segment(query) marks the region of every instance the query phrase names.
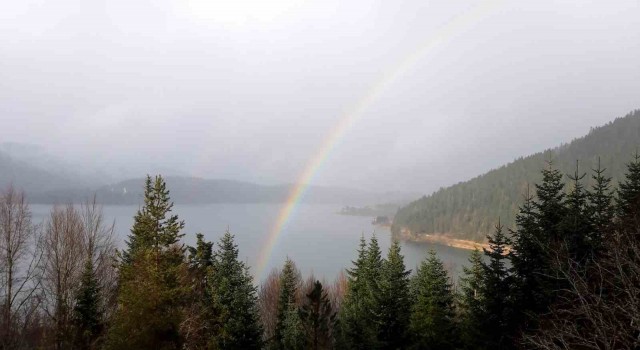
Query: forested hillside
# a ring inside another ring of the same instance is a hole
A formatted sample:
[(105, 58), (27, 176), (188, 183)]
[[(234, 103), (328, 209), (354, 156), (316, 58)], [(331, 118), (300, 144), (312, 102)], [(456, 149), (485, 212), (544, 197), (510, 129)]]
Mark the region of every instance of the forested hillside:
[[(592, 169), (596, 167), (599, 158), (606, 175), (612, 177), (614, 183), (623, 178), (627, 163), (640, 145), (640, 110), (636, 110), (603, 126), (592, 129), (587, 135), (555, 148), (518, 159), (506, 165), (465, 182), (441, 189), (430, 195), (421, 198), (400, 209), (396, 214), (392, 228), (393, 234), (398, 235), (404, 227), (414, 234), (425, 233), (449, 234), (454, 237), (482, 241), (492, 229), (499, 217), (506, 227), (513, 227), (517, 211), (529, 184), (538, 183), (541, 179), (540, 170), (546, 166), (549, 161), (564, 174), (575, 174), (577, 159), (580, 174), (587, 173), (585, 185), (590, 185)], [(569, 179), (565, 176), (564, 181)]]

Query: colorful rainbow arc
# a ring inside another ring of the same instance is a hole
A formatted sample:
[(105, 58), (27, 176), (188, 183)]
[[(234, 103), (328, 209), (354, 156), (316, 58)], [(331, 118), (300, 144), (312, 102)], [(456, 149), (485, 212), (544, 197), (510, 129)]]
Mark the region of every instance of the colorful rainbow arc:
[(318, 150), (309, 162), (290, 192), (285, 203), (282, 207), (277, 218), (264, 243), (260, 252), (257, 264), (256, 277), (261, 278), (265, 268), (268, 264), (274, 248), (284, 228), (290, 219), (303, 196), (322, 166), (327, 160), (347, 131), (363, 114), (367, 107), (375, 101), (389, 85), (411, 67), (429, 51), (446, 41), (486, 15), (502, 1), (485, 1), (476, 6), (472, 10), (453, 19), (442, 27), (407, 57), (402, 60), (373, 84), (362, 98), (346, 113), (341, 117), (339, 121), (330, 132)]

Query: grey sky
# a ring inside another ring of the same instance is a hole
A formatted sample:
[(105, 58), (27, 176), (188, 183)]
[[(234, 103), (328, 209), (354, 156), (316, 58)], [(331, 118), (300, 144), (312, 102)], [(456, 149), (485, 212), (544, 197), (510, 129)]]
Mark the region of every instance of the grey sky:
[[(353, 107), (382, 75), (392, 70), (445, 25), (484, 3), (476, 1), (245, 0), (224, 1), (210, 0), (88, 0), (28, 1), (0, 2), (0, 141), (36, 143), (65, 158), (103, 168), (117, 169), (124, 177), (164, 168), (210, 178), (230, 178), (265, 183), (294, 182), (343, 113)], [(496, 1), (485, 15), (468, 22), (420, 57), (387, 86), (345, 135), (316, 178), (318, 184), (426, 192), (476, 175), (519, 156), (542, 150), (586, 133), (591, 128), (640, 107), (640, 1)]]

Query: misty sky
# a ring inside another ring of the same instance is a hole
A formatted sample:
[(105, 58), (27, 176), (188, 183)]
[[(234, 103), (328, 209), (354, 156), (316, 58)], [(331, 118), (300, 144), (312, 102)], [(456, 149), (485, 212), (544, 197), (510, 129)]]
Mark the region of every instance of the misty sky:
[[(425, 192), (469, 178), (521, 156), (567, 141), (640, 106), (640, 1), (487, 1), (233, 0), (57, 0), (0, 2), (0, 141), (35, 143), (64, 158), (128, 176), (159, 170), (212, 178), (228, 178), (266, 183), (294, 182), (344, 113), (352, 109), (385, 74), (398, 71), (398, 66), (456, 19), (470, 17), (401, 70), (349, 129), (314, 180), (317, 184)], [(467, 16), (480, 9), (481, 16)]]

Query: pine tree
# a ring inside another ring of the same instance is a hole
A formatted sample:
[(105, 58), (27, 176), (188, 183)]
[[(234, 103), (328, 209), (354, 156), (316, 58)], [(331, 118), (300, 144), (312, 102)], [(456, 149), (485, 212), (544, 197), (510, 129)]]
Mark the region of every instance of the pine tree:
[(510, 241), (507, 236), (503, 233), (503, 228), (499, 220), (493, 235), (487, 237), (489, 242), (490, 249), (484, 249), (484, 253), (489, 259), (488, 263), (483, 262), (484, 276), (484, 289), (482, 293), (484, 301), (485, 318), (484, 322), (484, 332), (485, 336), (488, 341), (489, 348), (496, 349), (507, 349), (513, 347), (512, 339), (511, 339), (513, 323), (512, 322), (514, 314), (511, 302), (512, 279), (506, 265), (508, 257), (507, 251)]
[(133, 258), (138, 251), (146, 249), (153, 249), (157, 256), (162, 249), (166, 249), (172, 245), (177, 243), (183, 235), (179, 233), (184, 227), (184, 222), (179, 220), (177, 215), (170, 215), (173, 207), (166, 184), (162, 176), (157, 175), (153, 181), (148, 174), (145, 183), (144, 203), (143, 207), (139, 210), (134, 218), (134, 224), (130, 234), (126, 243), (127, 249), (123, 254), (123, 263), (130, 264)]
[(178, 244), (179, 239), (183, 236), (180, 232), (184, 225), (175, 214), (168, 217), (173, 206), (165, 183), (161, 176), (156, 176), (153, 186), (148, 175), (145, 187), (145, 203), (134, 218), (134, 224), (120, 266), (118, 303), (119, 307), (110, 328), (107, 347), (114, 349), (145, 348), (166, 349), (176, 349), (182, 347), (184, 339), (180, 331), (184, 309), (191, 291), (187, 280), (188, 276), (183, 247)]
[(616, 206), (617, 216), (619, 221), (632, 222), (639, 219), (640, 215), (638, 208), (640, 208), (640, 153), (636, 152), (632, 161), (628, 163), (624, 181), (620, 182), (617, 197)]
[(347, 289), (338, 319), (339, 325), (339, 333), (338, 337), (340, 348), (353, 349), (372, 349), (375, 342), (376, 334), (371, 331), (369, 301), (370, 295), (367, 275), (368, 257), (368, 251), (366, 242), (363, 235), (360, 240), (357, 259), (353, 262), (353, 268), (347, 270), (347, 276), (348, 280)]
[(564, 189), (564, 185), (562, 182), (562, 175), (559, 170), (553, 168), (552, 162), (548, 162), (548, 167), (542, 170), (543, 179), (541, 184), (535, 184), (536, 189), (537, 201), (533, 203), (537, 211), (537, 221), (541, 231), (540, 243), (544, 247), (549, 247), (554, 248), (561, 240), (560, 224), (565, 216), (565, 209), (564, 202), (565, 198)]
[(535, 320), (538, 314), (545, 312), (549, 304), (550, 292), (547, 274), (550, 269), (550, 264), (547, 253), (547, 246), (548, 242), (539, 227), (537, 221), (536, 206), (528, 187), (523, 203), (516, 217), (516, 230), (511, 231), (513, 238), (512, 252), (509, 256), (511, 260), (514, 282), (512, 293), (514, 301), (514, 308), (517, 312), (518, 324), (522, 324), (524, 328), (529, 328), (528, 323)]
[(462, 344), (465, 349), (480, 349), (485, 348), (485, 339), (484, 328), (485, 316), (484, 303), (485, 275), (481, 253), (478, 249), (474, 249), (469, 258), (469, 266), (463, 266), (463, 274), (460, 278), (460, 301), (459, 305), (460, 309), (460, 327)]
[(593, 253), (593, 249), (589, 246), (592, 233), (592, 228), (589, 216), (587, 198), (587, 193), (584, 188), (582, 181), (587, 174), (580, 174), (578, 161), (576, 161), (576, 168), (574, 174), (567, 177), (573, 182), (571, 189), (565, 200), (566, 213), (561, 224), (563, 238), (566, 251), (569, 258), (580, 264), (584, 264), (586, 259)]
[(399, 242), (395, 240), (389, 249), (386, 261), (384, 261), (380, 285), (380, 296), (378, 300), (380, 312), (379, 318), (380, 322), (380, 327), (379, 338), (381, 347), (385, 349), (404, 349), (407, 345), (407, 340), (409, 324), (409, 318), (411, 307), (411, 301), (409, 293), (409, 275), (411, 271), (406, 270)]
[(218, 243), (218, 248), (213, 257), (210, 290), (215, 317), (216, 330), (212, 336), (211, 343), (215, 344), (214, 348), (229, 349), (260, 349), (262, 345), (262, 328), (260, 324), (257, 303), (257, 289), (253, 284), (253, 280), (245, 263), (238, 259), (239, 250), (234, 242), (234, 236), (227, 231)]
[(373, 234), (370, 240), (367, 251), (366, 275), (365, 273), (367, 288), (366, 286), (367, 293), (366, 302), (367, 320), (369, 329), (368, 333), (373, 335), (372, 342), (372, 347), (379, 348), (381, 345), (378, 338), (381, 332), (381, 319), (383, 312), (380, 301), (381, 293), (381, 284), (383, 269), (385, 262), (382, 257), (382, 253), (378, 243), (377, 237)]
[(306, 335), (306, 349), (327, 349), (332, 348), (333, 342), (331, 333), (335, 318), (335, 314), (333, 310), (327, 294), (319, 280), (314, 282), (313, 288), (306, 296), (306, 301), (302, 306), (300, 314), (302, 322)]
[(590, 238), (590, 244), (596, 252), (601, 251), (605, 237), (611, 231), (611, 227), (615, 213), (613, 205), (613, 198), (612, 191), (610, 186), (611, 178), (604, 175), (605, 169), (601, 167), (600, 158), (598, 158), (598, 166), (593, 171), (592, 179), (594, 183), (588, 194), (589, 204), (589, 215), (591, 219), (591, 224), (593, 228), (593, 232)]
[[(284, 344), (284, 340), (287, 317), (291, 318), (292, 316), (288, 315), (291, 311), (292, 307), (297, 307), (296, 293), (300, 279), (294, 263), (291, 259), (287, 258), (280, 276), (280, 293), (278, 303), (276, 327), (274, 333), (274, 337), (272, 346), (276, 349), (285, 349)], [(290, 318), (289, 322), (291, 326), (292, 321)]]
[(411, 309), (410, 322), (410, 329), (413, 347), (417, 349), (450, 349), (454, 347), (456, 341), (454, 333), (454, 312), (453, 305), (454, 299), (452, 287), (443, 264), (438, 258), (435, 251), (431, 250), (427, 259), (422, 262), (411, 282), (411, 290), (414, 302)]
[(197, 293), (202, 297), (206, 293), (208, 285), (209, 285), (208, 280), (214, 260), (213, 257), (213, 242), (205, 242), (203, 234), (199, 233), (196, 236), (196, 247), (187, 246), (188, 256), (188, 261), (189, 269), (192, 275)]
[(281, 348), (287, 350), (301, 350), (305, 349), (305, 335), (302, 320), (297, 305), (293, 303), (289, 303), (286, 311), (284, 315)]
[(81, 349), (91, 349), (96, 347), (96, 343), (102, 333), (103, 324), (100, 300), (100, 295), (101, 291), (97, 277), (94, 270), (92, 258), (88, 258), (82, 275), (74, 309), (74, 320), (76, 332), (76, 348)]

